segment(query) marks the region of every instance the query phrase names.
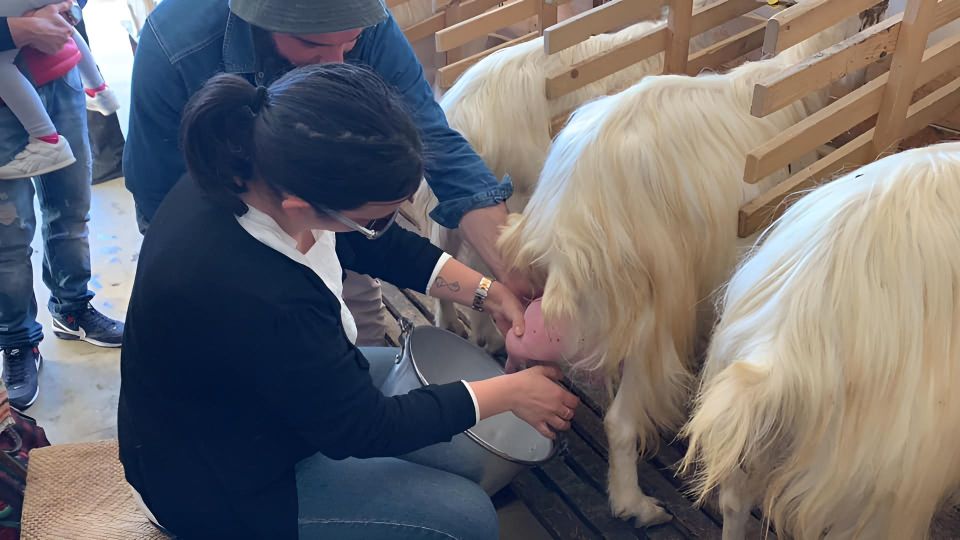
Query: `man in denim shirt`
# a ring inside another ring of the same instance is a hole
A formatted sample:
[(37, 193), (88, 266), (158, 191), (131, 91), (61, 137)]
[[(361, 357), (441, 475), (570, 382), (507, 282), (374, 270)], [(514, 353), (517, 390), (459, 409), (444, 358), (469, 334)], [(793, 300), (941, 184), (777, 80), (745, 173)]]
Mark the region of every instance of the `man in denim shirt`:
[[(240, 73), (256, 84), (268, 84), (292, 66), (328, 62), (366, 63), (401, 92), (419, 124), (431, 161), (427, 168), (429, 184), (440, 202), (430, 217), (447, 228), (459, 227), (500, 279), (507, 279), (494, 244), (508, 213), (503, 202), (513, 193), (509, 178), (499, 182), (461, 135), (449, 127), (409, 43), (380, 0), (318, 0), (311, 2), (291, 0), (164, 0), (148, 19), (139, 42), (133, 71), (131, 116), (124, 165), (127, 187), (134, 195), (140, 227), (143, 232), (166, 194), (186, 171), (177, 143), (180, 114), (189, 97), (217, 72)], [(346, 280), (344, 296), (360, 327), (359, 345), (382, 343), (385, 328), (378, 283), (351, 273)]]
[[(72, 38), (72, 28), (60, 14), (70, 8), (69, 1), (50, 5), (21, 17), (0, 18), (0, 51), (21, 49), (17, 66), (36, 86), (40, 100), (62, 137), (68, 140), (77, 161), (69, 166), (30, 178), (0, 180), (0, 355), (2, 359), (2, 379), (7, 388), (11, 405), (21, 410), (31, 407), (39, 395), (39, 370), (43, 361), (39, 345), (44, 336), (34, 289), (31, 243), (38, 228), (34, 202), (39, 202), (43, 245), (42, 280), (51, 293), (47, 306), (52, 318), (52, 331), (59, 339), (82, 340), (101, 347), (120, 347), (124, 324), (105, 316), (90, 304), (95, 295), (89, 288), (91, 265), (88, 222), (91, 199), (91, 164), (87, 133), (86, 99), (77, 65), (81, 56)], [(7, 163), (28, 146), (28, 135), (21, 122), (7, 106), (0, 107), (0, 163)]]

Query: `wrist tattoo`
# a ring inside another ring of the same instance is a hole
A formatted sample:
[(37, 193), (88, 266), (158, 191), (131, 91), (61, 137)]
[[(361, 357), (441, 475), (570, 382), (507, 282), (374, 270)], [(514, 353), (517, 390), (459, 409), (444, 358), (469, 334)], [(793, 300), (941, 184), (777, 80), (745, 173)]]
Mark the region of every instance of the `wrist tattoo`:
[(449, 288), (453, 292), (458, 292), (462, 289), (458, 281), (450, 282), (447, 281), (443, 278), (438, 276), (435, 281), (435, 286), (438, 288)]

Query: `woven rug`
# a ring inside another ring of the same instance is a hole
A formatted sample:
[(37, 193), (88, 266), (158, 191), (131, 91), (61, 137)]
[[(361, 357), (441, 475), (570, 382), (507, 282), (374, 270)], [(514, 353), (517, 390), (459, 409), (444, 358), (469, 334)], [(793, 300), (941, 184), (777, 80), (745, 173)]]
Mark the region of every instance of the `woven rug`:
[(83, 540), (89, 539), (116, 540), (164, 540), (169, 538), (154, 527), (140, 511), (124, 478), (116, 440), (102, 442), (56, 445), (35, 449), (30, 454), (21, 530), (22, 540), (58, 539)]

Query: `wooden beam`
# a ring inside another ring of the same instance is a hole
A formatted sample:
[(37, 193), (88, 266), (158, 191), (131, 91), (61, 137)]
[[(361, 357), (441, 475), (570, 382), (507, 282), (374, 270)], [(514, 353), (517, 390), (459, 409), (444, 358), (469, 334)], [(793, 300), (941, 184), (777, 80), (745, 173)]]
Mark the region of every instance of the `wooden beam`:
[(548, 28), (552, 27), (558, 23), (558, 7), (556, 3), (545, 0), (539, 0), (539, 6), (538, 23), (539, 33), (541, 34)]
[(827, 49), (821, 54), (809, 58), (785, 70), (773, 78), (756, 85), (754, 93), (751, 114), (757, 117), (764, 117), (826, 86), (848, 74), (866, 66), (886, 56), (896, 48), (899, 35), (901, 16), (888, 19), (853, 36)]
[(738, 227), (738, 235), (742, 238), (747, 238), (760, 229), (769, 225), (786, 210), (793, 201), (788, 202), (787, 198), (793, 195), (800, 197), (799, 192), (815, 188), (818, 182), (844, 168), (858, 167), (870, 161), (874, 157), (869, 154), (870, 142), (872, 138), (872, 129), (807, 167), (742, 206), (739, 212)]
[(460, 7), (462, 16), (464, 20), (474, 18), (490, 9), (503, 3), (503, 0), (472, 0), (467, 2), (463, 2)]
[[(869, 65), (888, 56), (897, 46), (904, 14), (899, 14), (873, 26), (811, 58), (756, 86), (751, 114), (762, 117), (773, 112), (851, 72)], [(939, 3), (935, 13), (934, 30), (960, 17), (960, 2), (949, 0)]]
[(445, 27), (446, 14), (442, 12), (434, 15), (426, 19), (403, 30), (405, 36), (410, 43), (414, 43), (420, 40), (434, 35)]
[(551, 139), (555, 137), (562, 129), (565, 125), (574, 111), (570, 111), (570, 112), (556, 116), (551, 120), (550, 133)]
[[(547, 95), (549, 99), (556, 99), (612, 74), (625, 69), (663, 51), (666, 47), (667, 33), (665, 25), (660, 24), (645, 33), (617, 46), (610, 50), (578, 63), (548, 79), (546, 83)], [(691, 34), (695, 36), (756, 9), (757, 0), (727, 0), (696, 11), (692, 19)], [(705, 65), (705, 57), (700, 57), (697, 65)]]
[(765, 21), (706, 48), (694, 54), (690, 59), (686, 71), (688, 75), (695, 76), (705, 69), (721, 65), (754, 51), (762, 46), (766, 25)]
[(570, 18), (544, 31), (544, 45), (546, 54), (553, 54), (587, 40), (592, 36), (631, 23), (643, 20), (659, 20), (662, 15), (663, 0), (614, 0), (599, 7), (587, 11)]
[(407, 3), (407, 2), (411, 0), (386, 0), (386, 8), (391, 9), (399, 5)]
[[(712, 29), (734, 19), (748, 14), (757, 9), (758, 4), (758, 0), (727, 0), (723, 2), (714, 3), (705, 8), (701, 7), (694, 11), (691, 33), (693, 35), (697, 35)], [(762, 23), (766, 24), (767, 20), (762, 18)]]
[(475, 17), (465, 19), (437, 33), (436, 38), (436, 51), (441, 52), (448, 51), (466, 44), (473, 40), (484, 36), (538, 14), (539, 9), (538, 4), (540, 0), (519, 0), (493, 9)]
[[(463, 0), (453, 0), (443, 11), (446, 15), (444, 27), (448, 28), (452, 27), (470, 18), (470, 15), (465, 13), (462, 8)], [(434, 37), (436, 51), (443, 55), (443, 65), (448, 65), (456, 62), (462, 59), (464, 55), (463, 47), (456, 47), (443, 51), (436, 47), (437, 34)], [(442, 29), (438, 34), (443, 31)]]
[[(797, 173), (768, 191), (742, 206), (739, 215), (738, 235), (744, 239), (761, 228), (771, 223), (789, 207), (788, 197), (801, 191), (816, 187), (818, 182), (842, 170), (861, 166), (875, 159), (878, 155), (872, 147), (876, 129), (871, 129), (819, 161)], [(910, 106), (904, 128), (899, 136), (908, 136), (919, 131), (929, 124), (960, 107), (960, 79), (956, 79)]]
[[(412, 43), (434, 35), (446, 27), (447, 15), (445, 11), (438, 11), (437, 13), (425, 20), (411, 26), (403, 30), (406, 37)], [(472, 0), (461, 4), (455, 8), (460, 10), (460, 16), (469, 17), (475, 16), (479, 14), (500, 2), (500, 0)], [(445, 10), (451, 2), (448, 0), (441, 2), (438, 0), (437, 5), (438, 9), (442, 6)]]
[(444, 67), (438, 68), (437, 81), (441, 89), (446, 90), (453, 86), (455, 82), (465, 71), (484, 58), (502, 49), (531, 40), (539, 36), (539, 32), (532, 32), (525, 35), (503, 43)]
[(956, 79), (921, 99), (909, 107), (907, 119), (904, 125), (905, 131), (899, 135), (903, 137), (911, 135), (919, 131), (928, 125), (942, 118), (960, 107), (960, 79)]
[(666, 32), (667, 36), (664, 54), (663, 72), (672, 74), (685, 73), (687, 66), (692, 25), (693, 5), (693, 0), (669, 0), (669, 12)]
[(841, 1), (825, 0), (811, 0), (793, 6), (776, 14), (769, 21), (764, 45), (762, 49), (765, 55), (775, 55), (801, 42), (848, 17), (855, 15), (866, 9), (878, 4), (881, 0), (845, 0)]
[(548, 99), (557, 99), (612, 74), (625, 69), (663, 51), (666, 45), (667, 34), (664, 25), (658, 27), (634, 40), (619, 45), (600, 55), (589, 58), (572, 66), (567, 70), (555, 76), (548, 78), (546, 82), (546, 94)]
[(884, 90), (884, 95), (877, 122), (873, 146), (874, 151), (878, 154), (894, 146), (904, 134), (904, 130), (915, 86), (916, 79), (929, 35), (934, 26), (937, 0), (908, 0), (901, 27), (900, 36), (891, 66), (889, 81)]
[[(752, 151), (747, 156), (744, 181), (754, 183), (783, 167), (792, 161), (812, 151), (825, 142), (833, 139), (853, 127), (867, 120), (879, 112), (882, 100), (884, 87), (889, 79), (889, 73), (885, 73), (796, 124)], [(960, 63), (960, 33), (944, 40), (927, 50), (915, 82), (916, 87), (923, 86)]]

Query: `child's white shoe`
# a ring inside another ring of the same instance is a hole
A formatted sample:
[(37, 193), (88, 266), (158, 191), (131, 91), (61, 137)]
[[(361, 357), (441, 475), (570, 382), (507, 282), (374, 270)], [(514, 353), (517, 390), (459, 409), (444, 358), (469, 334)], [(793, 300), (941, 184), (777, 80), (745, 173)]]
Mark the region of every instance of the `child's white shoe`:
[(23, 179), (52, 172), (66, 167), (74, 163), (76, 159), (66, 138), (60, 135), (56, 143), (50, 143), (34, 137), (30, 137), (28, 145), (9, 162), (0, 167), (0, 179)]
[(85, 90), (86, 94), (86, 107), (88, 110), (98, 112), (106, 116), (113, 114), (120, 108), (120, 104), (116, 95), (110, 87), (104, 85), (103, 89), (89, 90)]

